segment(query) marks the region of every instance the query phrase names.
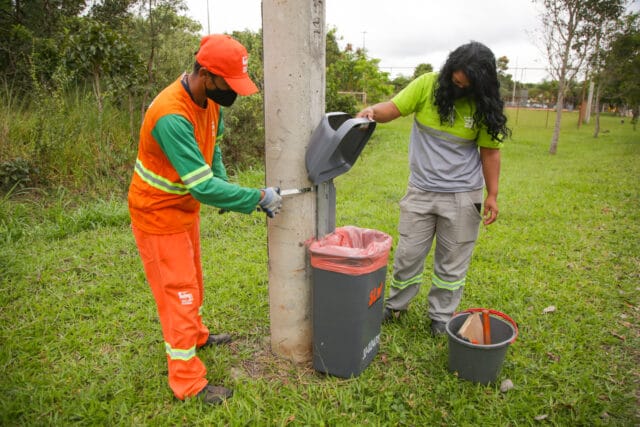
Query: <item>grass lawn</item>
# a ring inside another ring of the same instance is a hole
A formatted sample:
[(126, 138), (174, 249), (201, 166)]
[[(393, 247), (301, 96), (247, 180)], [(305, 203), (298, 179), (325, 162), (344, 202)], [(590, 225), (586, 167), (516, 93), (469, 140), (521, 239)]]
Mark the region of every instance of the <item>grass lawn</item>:
[[(427, 282), (401, 322), (383, 326), (379, 354), (361, 376), (347, 380), (316, 374), (310, 366), (297, 366), (270, 355), (265, 215), (220, 214), (204, 206), (202, 220), (203, 263), (207, 291), (203, 316), (211, 329), (231, 332), (237, 339), (231, 346), (200, 351), (211, 382), (234, 388), (234, 397), (222, 406), (209, 407), (194, 400), (177, 402), (167, 385), (165, 353), (154, 302), (145, 280), (131, 232), (124, 197), (75, 204), (63, 190), (52, 196), (53, 203), (0, 199), (0, 425), (578, 425), (639, 425), (640, 301), (640, 134), (616, 117), (603, 117), (601, 137), (593, 139), (593, 123), (577, 129), (575, 113), (565, 113), (557, 155), (547, 154), (554, 120), (543, 111), (509, 111), (514, 133), (503, 149), (499, 222), (481, 229), (461, 307), (490, 307), (508, 314), (519, 323), (520, 335), (508, 351), (497, 383), (485, 387), (462, 380), (447, 370), (448, 338), (431, 339), (426, 314)], [(397, 244), (398, 201), (404, 194), (408, 174), (407, 147), (411, 118), (380, 126), (352, 170), (337, 179), (337, 224), (379, 229), (391, 235)], [(263, 179), (260, 171), (246, 171), (236, 177), (241, 184), (259, 186)], [(502, 394), (498, 384), (509, 378), (516, 387)], [(427, 258), (427, 273), (431, 271), (432, 255)]]

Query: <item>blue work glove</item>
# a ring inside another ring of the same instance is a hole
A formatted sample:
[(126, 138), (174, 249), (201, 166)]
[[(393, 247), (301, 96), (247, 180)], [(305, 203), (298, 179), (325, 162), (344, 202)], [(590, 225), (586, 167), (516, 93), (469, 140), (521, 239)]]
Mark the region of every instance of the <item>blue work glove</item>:
[(279, 211), (282, 205), (282, 198), (279, 193), (280, 193), (280, 189), (276, 187), (263, 188), (264, 194), (263, 198), (259, 202), (259, 209), (265, 212), (269, 218), (273, 218)]

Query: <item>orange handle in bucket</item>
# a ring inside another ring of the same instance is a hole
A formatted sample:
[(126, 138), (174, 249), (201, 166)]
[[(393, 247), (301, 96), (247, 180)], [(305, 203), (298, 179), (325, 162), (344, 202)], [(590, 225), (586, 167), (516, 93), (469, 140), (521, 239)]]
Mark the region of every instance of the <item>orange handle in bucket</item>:
[(487, 310), (489, 314), (492, 314), (505, 320), (509, 323), (514, 327), (515, 333), (513, 339), (509, 341), (512, 345), (514, 343), (517, 337), (519, 332), (518, 327), (516, 323), (512, 318), (505, 314), (501, 312), (492, 309), (478, 308), (468, 308), (470, 309), (463, 310), (462, 313), (471, 313), (478, 312), (482, 313), (483, 311)]
[(487, 309), (483, 309), (482, 312), (483, 320), (482, 318), (483, 328), (483, 334), (484, 344), (489, 345), (491, 344), (491, 330), (490, 323), (489, 310)]

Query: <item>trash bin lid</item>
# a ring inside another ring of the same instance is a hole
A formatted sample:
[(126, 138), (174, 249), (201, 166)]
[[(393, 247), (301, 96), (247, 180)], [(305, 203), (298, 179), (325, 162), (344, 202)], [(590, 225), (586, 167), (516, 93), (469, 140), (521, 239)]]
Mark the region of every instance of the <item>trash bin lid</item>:
[(313, 132), (306, 154), (306, 165), (309, 179), (316, 185), (336, 177), (348, 171), (356, 161), (375, 129), (376, 123), (365, 118), (352, 118), (349, 114), (341, 112), (332, 112), (326, 114)]

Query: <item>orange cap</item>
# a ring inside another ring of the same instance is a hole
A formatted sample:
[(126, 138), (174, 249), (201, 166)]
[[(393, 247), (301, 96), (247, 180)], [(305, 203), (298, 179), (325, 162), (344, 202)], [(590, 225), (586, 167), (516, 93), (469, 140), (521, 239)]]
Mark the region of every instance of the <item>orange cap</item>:
[(240, 43), (228, 35), (222, 34), (212, 34), (203, 37), (200, 43), (200, 47), (196, 55), (196, 61), (208, 71), (223, 78), (233, 91), (240, 95), (245, 96), (253, 94), (258, 92), (258, 88), (250, 78), (247, 73), (248, 63), (248, 54), (246, 48)]

